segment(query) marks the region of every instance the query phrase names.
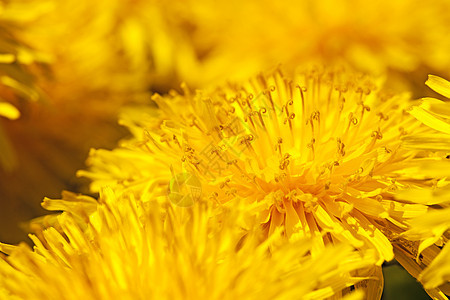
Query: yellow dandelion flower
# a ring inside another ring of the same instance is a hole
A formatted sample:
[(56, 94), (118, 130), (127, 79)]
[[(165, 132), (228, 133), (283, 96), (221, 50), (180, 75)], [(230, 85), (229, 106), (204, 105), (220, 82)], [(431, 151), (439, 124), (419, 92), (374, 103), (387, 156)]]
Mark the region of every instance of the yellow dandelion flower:
[(406, 110), (410, 105), (407, 94), (392, 95), (378, 88), (377, 84), (365, 76), (339, 68), (328, 69), (314, 68), (310, 71), (298, 72), (293, 80), (285, 76), (278, 70), (267, 76), (261, 75), (243, 84), (232, 84), (209, 91), (203, 90), (194, 93), (185, 88), (184, 94), (173, 93), (167, 97), (153, 96), (160, 108), (160, 116), (156, 118), (141, 118), (141, 112), (123, 119), (122, 123), (128, 126), (136, 137), (113, 151), (94, 150), (88, 160), (91, 168), (78, 174), (93, 179), (93, 190), (105, 184), (133, 191), (138, 195), (151, 191), (154, 197), (165, 197), (170, 178), (179, 173), (187, 172), (199, 178), (202, 188), (202, 198), (219, 205), (234, 207), (237, 199), (242, 199), (250, 213), (241, 226), (260, 223), (268, 236), (281, 226), (285, 235), (293, 240), (305, 236), (315, 238), (313, 252), (327, 244), (346, 242), (359, 249), (374, 248), (378, 254), (378, 264), (394, 258), (393, 246), (402, 248), (415, 258), (417, 245), (399, 236), (408, 228), (408, 219), (426, 214), (428, 207), (425, 203), (406, 202), (393, 198), (397, 191), (415, 187), (423, 189), (432, 188), (436, 183), (433, 178), (425, 177), (415, 170), (415, 166), (428, 160), (421, 152), (402, 148), (401, 137), (408, 133), (426, 133), (430, 130), (412, 117)]
[[(144, 202), (131, 195), (115, 195), (111, 189), (103, 191), (93, 213), (87, 219), (85, 228), (79, 227), (78, 222), (67, 212), (59, 216), (62, 234), (51, 227), (43, 231), (41, 239), (31, 236), (35, 244), (33, 251), (23, 244), (16, 247), (1, 244), (1, 250), (10, 255), (0, 260), (0, 295), (8, 299), (246, 299), (323, 299), (334, 295), (338, 298), (350, 292), (349, 287), (366, 278), (366, 269), (374, 263), (375, 257), (374, 252), (359, 253), (344, 245), (326, 249), (315, 257), (310, 256), (311, 244), (308, 240), (278, 246), (273, 252), (269, 252), (269, 240), (261, 243), (259, 231), (249, 231), (242, 239), (242, 230), (235, 225), (238, 214), (236, 210), (223, 214), (218, 222), (213, 211), (201, 202), (190, 208), (180, 208), (167, 204), (164, 209), (154, 202)], [(82, 200), (72, 199), (74, 206)]]
[(345, 60), (360, 70), (378, 73), (391, 70), (406, 76), (412, 72), (421, 78), (424, 69), (444, 73), (450, 65), (448, 55), (450, 44), (445, 38), (449, 33), (449, 17), (441, 12), (450, 10), (449, 1), (437, 0), (422, 2), (415, 0), (388, 1), (384, 0), (371, 3), (349, 0), (312, 2), (291, 0), (280, 3), (272, 0), (256, 1), (172, 1), (168, 3), (161, 1), (131, 0), (125, 1), (71, 1), (54, 1), (54, 10), (37, 26), (25, 34), (34, 46), (55, 55), (55, 59), (61, 62), (55, 70), (59, 79), (71, 83), (76, 80), (79, 87), (111, 91), (134, 92), (149, 88), (160, 91), (178, 86), (180, 80), (196, 87), (230, 78), (241, 79), (252, 76), (260, 70), (282, 63), (294, 65), (316, 59), (322, 59), (331, 62)]
[[(188, 19), (190, 11), (182, 1), (166, 2), (141, 0), (111, 1), (103, 0), (94, 2), (85, 0), (80, 1), (71, 0), (67, 1), (52, 1), (52, 9), (33, 27), (22, 34), (35, 48), (51, 55), (53, 59), (52, 68), (53, 75), (58, 85), (54, 92), (66, 99), (81, 95), (92, 93), (97, 97), (106, 93), (111, 93), (116, 97), (129, 100), (138, 97), (149, 88), (166, 91), (176, 83), (177, 67), (192, 64), (197, 55), (195, 47), (188, 34), (196, 26)], [(73, 95), (65, 95), (70, 89)], [(96, 101), (94, 96), (90, 101)]]
[[(1, 207), (0, 214), (0, 238), (12, 242), (16, 242), (21, 232), (16, 224), (32, 217), (22, 201), (11, 195), (20, 190), (24, 190), (23, 186), (16, 188), (18, 173), (18, 169), (24, 164), (21, 149), (25, 141), (17, 142), (17, 135), (22, 133), (11, 129), (18, 128), (28, 113), (28, 106), (41, 104), (42, 95), (35, 76), (34, 71), (46, 65), (46, 56), (32, 48), (21, 36), (21, 32), (25, 31), (40, 16), (47, 10), (46, 0), (35, 3), (28, 1), (0, 1), (0, 196)], [(29, 127), (20, 130), (28, 132), (33, 136), (36, 124), (34, 123)], [(31, 177), (30, 169), (28, 165), (26, 169), (22, 169), (20, 174), (26, 174)], [(35, 147), (28, 147), (27, 152), (33, 149)], [(30, 197), (28, 193), (24, 198)], [(34, 186), (29, 189), (34, 191)]]
[[(448, 217), (450, 212), (449, 205), (450, 189), (446, 180), (440, 180), (435, 190), (420, 190), (414, 189), (400, 193), (397, 197), (403, 201), (416, 202), (432, 205), (432, 209), (424, 216), (411, 220), (409, 230), (403, 233), (405, 237), (419, 244), (417, 255), (415, 261), (403, 253), (397, 255), (397, 260), (403, 260), (407, 270), (423, 284), (425, 288), (432, 290), (438, 288), (450, 295), (449, 248), (447, 243), (450, 230), (450, 224)], [(412, 134), (404, 137), (405, 147), (412, 149), (433, 151), (431, 156), (433, 159), (418, 166), (418, 170), (426, 176), (440, 176), (447, 179), (450, 174), (449, 169), (450, 165), (448, 161), (440, 161), (437, 157), (445, 156), (447, 159), (450, 145), (450, 106), (446, 102), (433, 98), (423, 98), (417, 106), (412, 107), (410, 113), (421, 122), (432, 129), (432, 133), (420, 134)], [(445, 97), (450, 99), (450, 82), (442, 78), (430, 75), (426, 84), (435, 91)]]
[[(0, 3), (0, 89), (2, 104), (3, 106), (5, 101), (14, 102), (16, 107), (18, 103), (14, 101), (19, 98), (34, 101), (38, 100), (39, 96), (38, 90), (30, 68), (33, 64), (45, 62), (46, 58), (43, 54), (30, 47), (23, 38), (20, 33), (28, 27), (37, 17), (45, 12), (45, 1), (40, 4), (35, 4), (27, 10), (23, 2), (18, 1), (14, 2), (4, 2)], [(15, 119), (19, 116), (17, 112), (11, 113), (9, 109), (10, 114), (6, 116), (11, 119)]]
[[(0, 5), (0, 116), (10, 120), (15, 120), (19, 118), (20, 112), (18, 108), (19, 100), (25, 99), (35, 101), (39, 98), (39, 94), (35, 85), (34, 79), (30, 73), (29, 66), (42, 60), (40, 56), (29, 48), (24, 41), (20, 39), (18, 32), (39, 12), (24, 13), (21, 17), (16, 14), (18, 3), (12, 4), (2, 2)], [(0, 143), (2, 151), (0, 151), (0, 169), (11, 170), (17, 162), (10, 142), (7, 138), (7, 135), (0, 128)]]
[[(329, 62), (345, 60), (360, 70), (377, 73), (390, 70), (410, 78), (415, 78), (407, 72), (412, 72), (421, 79), (425, 75), (424, 70), (434, 70), (438, 72), (448, 72), (450, 43), (445, 38), (449, 33), (448, 25), (450, 20), (443, 11), (448, 11), (450, 3), (441, 0), (426, 2), (412, 0), (367, 2), (347, 0), (335, 1), (289, 1), (279, 2), (267, 0), (265, 1), (247, 1), (243, 3), (236, 1), (203, 1), (193, 5), (193, 20), (198, 24), (195, 33), (203, 37), (203, 43), (212, 45), (210, 55), (206, 56), (201, 75), (216, 71), (212, 67), (208, 68), (208, 60), (220, 65), (242, 79), (253, 74), (258, 68), (269, 67), (280, 62), (297, 64), (314, 59), (324, 59)], [(227, 18), (221, 18), (214, 14), (215, 11), (227, 15)], [(411, 7), (416, 7), (412, 13)]]
[[(5, 99), (19, 110), (13, 110), (10, 104), (0, 103), (0, 114), (14, 119), (20, 110), (21, 118), (15, 122), (1, 121), (0, 148), (0, 191), (2, 203), (0, 214), (0, 238), (13, 244), (27, 237), (18, 227), (19, 224), (44, 213), (39, 204), (45, 195), (57, 196), (62, 189), (82, 190), (82, 184), (73, 176), (76, 170), (83, 167), (83, 162), (90, 147), (113, 147), (125, 133), (116, 123), (118, 108), (128, 99), (140, 98), (148, 86), (136, 78), (143, 73), (124, 68), (130, 64), (119, 59), (121, 50), (114, 47), (109, 34), (101, 27), (111, 19), (111, 27), (121, 22), (118, 17), (98, 17), (90, 1), (17, 0), (2, 2), (0, 9), (0, 53), (5, 53), (0, 56), (0, 101)], [(41, 101), (23, 102), (21, 97), (36, 101), (39, 95)], [(103, 5), (112, 10), (124, 8), (113, 8), (104, 1)], [(126, 80), (122, 80), (123, 74), (130, 74)], [(40, 66), (44, 61), (45, 67)]]

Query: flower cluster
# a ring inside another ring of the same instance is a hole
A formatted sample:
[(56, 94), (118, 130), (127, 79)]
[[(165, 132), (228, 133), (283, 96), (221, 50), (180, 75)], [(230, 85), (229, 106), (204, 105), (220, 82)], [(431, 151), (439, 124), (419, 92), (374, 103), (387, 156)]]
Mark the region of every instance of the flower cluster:
[(418, 109), (406, 94), (392, 94), (379, 88), (379, 83), (345, 68), (322, 69), (316, 67), (296, 74), (293, 78), (287, 77), (278, 69), (268, 75), (261, 75), (244, 84), (232, 84), (211, 90), (193, 92), (187, 89), (182, 94), (174, 93), (164, 97), (156, 95), (152, 98), (159, 106), (158, 116), (151, 112), (129, 111), (121, 120), (134, 134), (133, 138), (122, 142), (121, 147), (111, 151), (100, 150), (92, 151), (88, 163), (90, 169), (78, 173), (93, 180), (91, 187), (94, 191), (106, 185), (140, 196), (149, 193), (164, 202), (167, 187), (174, 173), (188, 172), (200, 180), (202, 189), (201, 199), (213, 206), (238, 209), (244, 200), (246, 213), (239, 226), (243, 227), (260, 225), (268, 237), (280, 227), (285, 238), (290, 241), (306, 237), (313, 238), (312, 254), (328, 245), (346, 243), (360, 250), (375, 249), (377, 254), (377, 266), (396, 257), (405, 267), (417, 258), (424, 262), (422, 268), (436, 256), (436, 252), (429, 249), (423, 251), (416, 239), (405, 233), (410, 227), (412, 219), (425, 217), (435, 203), (418, 198), (403, 199), (395, 195), (415, 189), (420, 193), (430, 193), (439, 186), (445, 186), (446, 174), (427, 175), (421, 171), (422, 165), (446, 163), (446, 155), (426, 153), (410, 148), (405, 141), (416, 135), (436, 137), (436, 132), (413, 117), (414, 111)]
[[(5, 299), (339, 299), (381, 299), (384, 283), (382, 268), (386, 262), (397, 263), (410, 273), (433, 299), (446, 299), (450, 292), (450, 223), (447, 216), (450, 212), (450, 105), (436, 96), (415, 100), (416, 96), (428, 94), (421, 81), (430, 72), (426, 86), (450, 100), (450, 82), (436, 75), (450, 77), (450, 44), (446, 38), (450, 33), (450, 2), (442, 0), (422, 1), (413, 0), (364, 2), (351, 0), (329, 1), (223, 1), (83, 0), (13, 0), (0, 4), (0, 53), (0, 115), (5, 133), (0, 132), (0, 191), (5, 199), (20, 199), (67, 188), (83, 193), (62, 192), (62, 199), (44, 198), (42, 206), (53, 213), (31, 220), (26, 226), (33, 245), (0, 243), (0, 298)], [(78, 188), (82, 181), (73, 183), (74, 173), (91, 184)], [(84, 167), (81, 162), (88, 148), (92, 147)], [(116, 117), (129, 134), (116, 127)]]

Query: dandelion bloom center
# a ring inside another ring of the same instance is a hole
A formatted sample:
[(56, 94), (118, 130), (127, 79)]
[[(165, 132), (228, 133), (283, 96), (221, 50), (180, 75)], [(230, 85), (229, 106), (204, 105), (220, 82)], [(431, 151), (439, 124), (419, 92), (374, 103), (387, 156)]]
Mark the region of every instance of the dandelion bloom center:
[[(393, 196), (396, 191), (410, 187), (425, 188), (431, 187), (436, 183), (414, 171), (414, 165), (427, 159), (417, 151), (402, 148), (401, 137), (412, 132), (423, 132), (428, 130), (408, 114), (409, 100), (406, 94), (391, 94), (378, 88), (379, 84), (364, 76), (341, 68), (315, 69), (297, 73), (291, 80), (278, 69), (268, 76), (260, 75), (244, 84), (229, 84), (211, 91), (198, 91), (194, 93), (184, 87), (184, 94), (173, 93), (165, 98), (156, 94), (153, 98), (159, 106), (161, 114), (154, 122), (130, 115), (124, 121), (137, 136), (125, 144), (125, 149), (94, 153), (91, 158), (92, 170), (83, 174), (98, 180), (106, 177), (127, 188), (151, 190), (158, 194), (159, 178), (171, 178), (168, 165), (172, 171), (192, 173), (202, 181), (203, 197), (220, 205), (234, 206), (237, 198), (242, 199), (249, 213), (243, 223), (260, 222), (269, 235), (278, 227), (282, 226), (287, 237), (314, 236), (318, 247), (341, 241), (349, 242), (356, 248), (375, 247), (379, 252), (380, 261), (393, 259), (393, 248), (390, 241), (406, 229), (408, 218), (419, 216), (427, 211), (427, 205), (398, 201)], [(113, 165), (121, 166), (120, 176), (105, 175)], [(161, 177), (155, 176), (156, 166), (166, 166), (162, 172)], [(123, 157), (134, 156), (125, 166)], [(413, 251), (411, 245), (405, 242), (403, 248)]]

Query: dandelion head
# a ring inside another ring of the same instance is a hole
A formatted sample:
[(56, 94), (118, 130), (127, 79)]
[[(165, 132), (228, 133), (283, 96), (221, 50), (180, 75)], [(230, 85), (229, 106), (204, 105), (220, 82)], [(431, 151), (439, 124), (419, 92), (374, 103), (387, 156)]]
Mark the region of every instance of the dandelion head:
[(360, 249), (368, 247), (378, 249), (379, 263), (394, 258), (392, 240), (414, 253), (415, 246), (397, 237), (407, 227), (408, 219), (426, 213), (426, 204), (397, 201), (393, 196), (397, 191), (413, 187), (424, 189), (430, 188), (437, 183), (414, 170), (415, 165), (427, 159), (422, 152), (402, 148), (401, 138), (408, 133), (429, 131), (408, 113), (409, 101), (407, 94), (391, 94), (380, 89), (376, 81), (342, 67), (330, 68), (313, 67), (305, 71), (300, 71), (291, 79), (278, 69), (269, 75), (261, 75), (243, 84), (230, 84), (213, 90), (192, 92), (185, 88), (184, 94), (173, 93), (167, 97), (153, 96), (161, 111), (159, 118), (141, 118), (141, 112), (125, 117), (123, 121), (136, 136), (113, 151), (93, 151), (88, 163), (93, 167), (79, 174), (95, 179), (92, 188), (107, 183), (140, 192), (151, 190), (156, 197), (164, 197), (168, 180), (176, 173), (187, 172), (196, 176), (201, 181), (203, 198), (219, 206), (234, 206), (237, 199), (243, 199), (249, 213), (242, 226), (252, 223), (260, 224), (268, 236), (281, 226), (287, 238), (314, 237), (318, 248), (330, 243), (346, 242)]
[[(261, 242), (258, 231), (248, 231), (242, 239), (242, 229), (234, 225), (239, 211), (229, 211), (217, 219), (213, 210), (200, 202), (186, 210), (167, 204), (163, 207), (154, 202), (144, 202), (130, 194), (116, 195), (111, 189), (105, 189), (89, 218), (83, 225), (67, 211), (58, 217), (61, 233), (52, 227), (45, 230), (40, 237), (30, 236), (35, 244), (33, 251), (23, 244), (17, 247), (0, 244), (0, 250), (10, 255), (0, 259), (0, 295), (9, 299), (109, 299), (113, 298), (128, 299), (288, 299), (296, 298), (319, 299), (348, 293), (347, 286), (358, 285), (375, 260), (373, 250), (362, 254), (345, 245), (326, 249), (315, 258), (308, 255), (312, 244), (306, 239), (295, 244), (285, 244), (270, 253), (268, 242)], [(87, 202), (85, 196), (63, 200), (62, 207), (70, 201), (73, 205)]]

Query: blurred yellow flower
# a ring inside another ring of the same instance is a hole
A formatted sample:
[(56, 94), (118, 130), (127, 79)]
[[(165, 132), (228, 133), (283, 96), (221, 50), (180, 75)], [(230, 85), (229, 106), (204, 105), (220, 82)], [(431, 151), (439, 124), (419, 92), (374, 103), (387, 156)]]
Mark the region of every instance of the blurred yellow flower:
[[(104, 72), (100, 74), (90, 74), (86, 68), (76, 73), (76, 68), (83, 61), (69, 58), (65, 53), (74, 53), (79, 51), (71, 47), (76, 44), (60, 39), (56, 35), (64, 21), (48, 24), (50, 14), (55, 12), (58, 1), (13, 0), (0, 3), (0, 179), (1, 208), (0, 213), (0, 238), (9, 242), (17, 242), (27, 237), (18, 228), (19, 224), (44, 213), (38, 204), (45, 195), (57, 196), (62, 189), (80, 189), (80, 183), (75, 180), (74, 172), (83, 166), (83, 162), (90, 147), (96, 145), (100, 147), (112, 147), (124, 133), (116, 123), (118, 107), (125, 102), (124, 98), (132, 96), (128, 91), (126, 97), (117, 91), (110, 92), (96, 88), (90, 88), (82, 83), (95, 82), (90, 76), (106, 79), (108, 70), (95, 63), (103, 59), (105, 55), (93, 55), (87, 64)], [(38, 35), (44, 31), (54, 38), (52, 43)], [(66, 30), (64, 36), (76, 29)], [(11, 123), (10, 118), (18, 119)], [(78, 15), (79, 20), (84, 18)]]
[[(18, 9), (18, 4), (1, 3), (0, 5), (0, 116), (10, 120), (17, 120), (20, 116), (20, 112), (18, 108), (21, 100), (28, 100), (35, 101), (39, 98), (39, 94), (29, 68), (33, 63), (43, 61), (43, 58), (36, 52), (28, 47), (24, 41), (20, 39), (19, 31), (29, 22), (39, 14), (39, 10), (26, 13), (20, 16), (15, 13)], [(0, 169), (11, 170), (17, 163), (13, 148), (4, 130), (0, 127)], [(1, 120), (3, 124), (6, 121)]]
[[(177, 66), (187, 64), (191, 56), (195, 56), (195, 48), (188, 34), (192, 29), (188, 20), (190, 11), (189, 6), (181, 1), (170, 2), (147, 0), (119, 0), (81, 1), (70, 0), (66, 1), (52, 1), (52, 9), (31, 28), (23, 33), (24, 38), (37, 49), (49, 54), (53, 57), (52, 72), (57, 86), (51, 86), (58, 91), (49, 90), (50, 94), (61, 96), (61, 100), (56, 97), (55, 101), (67, 101), (74, 98), (78, 101), (95, 101), (95, 97), (101, 97), (105, 107), (112, 99), (106, 100), (103, 96), (108, 95), (128, 101), (139, 97), (150, 88), (165, 91), (176, 85)], [(83, 95), (95, 96), (89, 99), (75, 98)], [(69, 89), (72, 94), (67, 96)]]
[(53, 1), (53, 10), (34, 28), (25, 33), (33, 47), (54, 54), (56, 79), (67, 84), (66, 89), (73, 83), (78, 88), (117, 92), (139, 92), (149, 88), (155, 91), (166, 91), (177, 86), (182, 81), (196, 87), (228, 79), (245, 79), (262, 70), (280, 64), (295, 65), (317, 59), (329, 62), (346, 61), (359, 70), (378, 74), (389, 71), (411, 78), (410, 73), (421, 78), (430, 70), (444, 74), (450, 66), (450, 42), (444, 38), (450, 34), (450, 17), (443, 12), (450, 10), (450, 2), (443, 0), (422, 1), (414, 0), (390, 1), (386, 0), (370, 2), (353, 0), (299, 1), (290, 0), (281, 2), (269, 0), (245, 2), (234, 0), (173, 1), (169, 2), (149, 0), (74, 1)]
[[(365, 279), (366, 268), (371, 268), (375, 260), (374, 252), (369, 251), (362, 254), (345, 245), (327, 248), (316, 256), (308, 255), (312, 244), (306, 239), (290, 244), (279, 245), (270, 253), (269, 244), (276, 243), (276, 235), (270, 240), (260, 242), (260, 230), (244, 232), (234, 224), (239, 216), (237, 210), (230, 210), (217, 219), (213, 211), (201, 202), (189, 208), (181, 208), (167, 204), (163, 207), (154, 202), (144, 202), (130, 194), (116, 195), (111, 189), (105, 189), (83, 229), (67, 211), (58, 217), (62, 234), (52, 227), (45, 230), (41, 239), (31, 236), (35, 244), (34, 250), (23, 244), (17, 247), (1, 244), (0, 250), (10, 255), (0, 260), (0, 294), (3, 299), (162, 299), (321, 299), (335, 295), (337, 299), (350, 292), (349, 287)], [(77, 205), (83, 200), (74, 198), (72, 204)]]
[[(0, 8), (0, 196), (1, 205), (0, 216), (0, 238), (11, 242), (19, 240), (19, 230), (16, 223), (30, 219), (33, 215), (28, 208), (29, 198), (33, 198), (33, 193), (37, 186), (32, 186), (37, 180), (36, 174), (31, 175), (32, 167), (25, 162), (30, 153), (36, 151), (36, 147), (27, 147), (24, 158), (22, 151), (24, 144), (28, 144), (29, 139), (25, 139), (18, 142), (17, 138), (24, 131), (36, 139), (34, 129), (37, 123), (27, 124), (29, 126), (17, 131), (10, 129), (19, 127), (23, 120), (29, 113), (29, 107), (35, 105), (42, 105), (42, 94), (37, 82), (35, 71), (43, 69), (47, 62), (47, 56), (33, 49), (20, 34), (32, 25), (35, 20), (45, 13), (48, 8), (48, 1), (23, 1), (0, 1)], [(25, 180), (17, 180), (18, 177), (26, 177), (33, 175), (34, 179), (30, 181)], [(26, 195), (22, 195), (26, 201), (17, 196), (26, 189)]]
[(205, 57), (197, 74), (192, 65), (187, 65), (182, 78), (191, 84), (188, 77), (204, 79), (209, 74), (214, 77), (221, 78), (220, 70), (227, 70), (226, 76), (241, 79), (246, 78), (262, 69), (284, 62), (287, 66), (319, 59), (329, 62), (346, 61), (359, 70), (379, 74), (390, 70), (411, 80), (418, 76), (422, 80), (429, 70), (444, 73), (448, 72), (450, 61), (448, 54), (450, 47), (450, 42), (444, 38), (450, 34), (449, 26), (450, 16), (443, 11), (449, 11), (450, 5), (448, 1), (437, 0), (425, 2), (414, 0), (388, 1), (374, 1), (370, 2), (353, 0), (299, 1), (287, 1), (279, 2), (267, 0), (264, 1), (208, 1), (194, 2), (192, 18), (197, 25), (194, 37), (202, 42), (203, 47), (209, 46), (211, 49)]

